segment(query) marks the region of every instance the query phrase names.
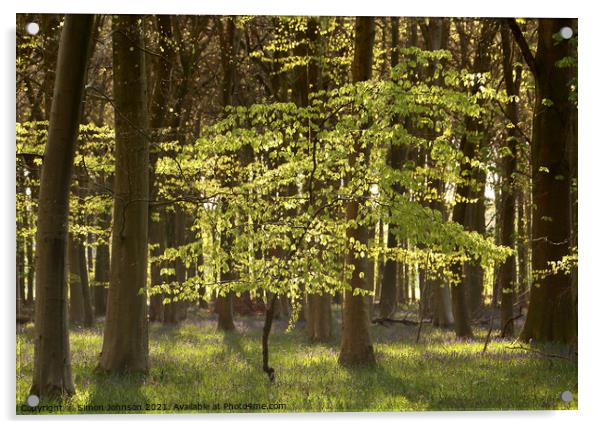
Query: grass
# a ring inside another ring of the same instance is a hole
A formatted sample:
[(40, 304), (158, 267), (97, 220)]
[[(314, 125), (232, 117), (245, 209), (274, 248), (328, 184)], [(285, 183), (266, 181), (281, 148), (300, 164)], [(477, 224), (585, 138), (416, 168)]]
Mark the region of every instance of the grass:
[[(512, 342), (493, 338), (485, 355), (481, 355), (487, 331), (477, 329), (475, 341), (456, 342), (453, 332), (423, 326), (420, 343), (416, 344), (416, 328), (399, 325), (390, 327), (374, 326), (372, 332), (378, 365), (374, 368), (344, 369), (337, 364), (340, 336), (339, 331), (331, 343), (311, 344), (300, 327), (286, 333), (286, 322), (275, 323), (270, 341), (270, 364), (276, 369), (276, 382), (270, 383), (261, 369), (261, 321), (259, 317), (238, 317), (236, 334), (216, 332), (213, 315), (199, 311), (184, 324), (174, 327), (152, 324), (150, 331), (150, 349), (151, 369), (148, 377), (98, 375), (94, 370), (102, 344), (102, 324), (90, 329), (73, 328), (70, 335), (73, 375), (77, 394), (60, 402), (44, 403), (40, 405), (60, 405), (63, 413), (107, 413), (111, 404), (122, 407), (119, 412), (262, 412), (476, 410), (553, 409), (577, 409), (577, 366), (567, 360), (548, 358), (542, 354), (512, 348)], [(31, 382), (33, 352), (32, 325), (19, 329), (17, 336), (17, 414), (30, 414), (25, 404)], [(261, 410), (254, 406), (246, 409), (224, 408), (224, 404), (270, 404), (275, 409)], [(567, 390), (573, 393), (574, 401), (567, 403), (560, 400), (560, 393)], [(194, 405), (193, 409), (175, 409), (175, 405)]]

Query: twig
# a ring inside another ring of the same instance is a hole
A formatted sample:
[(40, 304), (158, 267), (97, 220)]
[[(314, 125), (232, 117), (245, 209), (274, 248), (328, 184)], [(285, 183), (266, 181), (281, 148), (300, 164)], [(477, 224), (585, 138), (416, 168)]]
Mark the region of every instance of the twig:
[(491, 332), (492, 334), (494, 316), (492, 315), (495, 313), (491, 312), (490, 316), (489, 327), (486, 339), (481, 355), (482, 357), (486, 352), (487, 348), (491, 338)]

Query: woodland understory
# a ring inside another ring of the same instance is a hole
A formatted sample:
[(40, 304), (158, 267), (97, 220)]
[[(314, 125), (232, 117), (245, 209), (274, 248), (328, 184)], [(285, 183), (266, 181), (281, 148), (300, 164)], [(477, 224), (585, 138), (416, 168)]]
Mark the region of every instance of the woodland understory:
[[(17, 413), (30, 393), (39, 396), (44, 404), (64, 404), (66, 412), (88, 412), (80, 407), (113, 400), (127, 404), (196, 402), (284, 403), (287, 411), (518, 409), (576, 408), (577, 387), (577, 212), (577, 19), (107, 15), (64, 15), (18, 14), (17, 18), (16, 219)], [(574, 394), (574, 401), (563, 404), (558, 394), (568, 390)], [(29, 22), (39, 23), (39, 33), (27, 33)], [(136, 412), (178, 412), (172, 408)]]

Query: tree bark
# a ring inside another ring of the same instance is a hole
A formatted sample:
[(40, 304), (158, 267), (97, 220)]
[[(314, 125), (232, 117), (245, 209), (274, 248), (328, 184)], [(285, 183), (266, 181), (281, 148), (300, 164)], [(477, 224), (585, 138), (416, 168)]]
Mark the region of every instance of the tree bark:
[[(517, 164), (517, 145), (520, 134), (518, 130), (519, 114), (517, 100), (513, 98), (505, 106), (507, 119), (515, 126), (507, 129), (507, 151), (503, 159), (503, 180), (501, 192), (502, 207), (501, 218), (501, 245), (515, 249), (515, 203), (516, 199), (514, 177)], [(502, 264), (500, 268), (501, 310), (501, 337), (512, 337), (514, 333), (514, 307), (516, 283), (516, 256), (512, 253)], [(503, 69), (504, 79), (507, 95), (513, 97), (518, 97), (520, 85), (520, 69), (516, 69), (516, 79), (513, 75), (512, 38), (508, 28), (502, 28)]]
[(109, 288), (107, 314), (99, 369), (111, 372), (148, 372), (148, 324), (146, 298), (148, 235), (149, 161), (147, 93), (142, 16), (132, 15), (120, 15), (115, 18), (113, 32), (113, 82), (115, 105), (115, 130), (116, 134), (114, 196), (110, 284)]
[[(364, 276), (360, 275), (366, 272), (366, 258), (359, 255), (351, 248), (347, 255), (347, 266), (353, 266), (354, 268), (350, 282), (350, 289), (345, 289), (343, 309), (343, 328), (341, 350), (339, 356), (339, 363), (344, 366), (357, 365), (375, 365), (375, 358), (370, 333), (370, 321), (368, 315), (367, 301), (365, 295), (353, 293), (357, 290), (368, 290)], [(373, 17), (357, 17), (355, 21), (355, 48), (352, 72), (354, 82), (361, 82), (371, 78), (374, 39), (375, 35), (375, 21)], [(348, 227), (346, 233), (347, 239), (352, 239), (366, 246), (368, 239), (367, 227), (361, 225)], [(346, 204), (346, 221), (354, 221), (358, 219), (360, 205), (358, 199), (354, 198)], [(356, 167), (356, 159), (362, 149), (357, 141), (349, 156), (349, 164), (352, 169)]]
[[(424, 297), (430, 302), (428, 307), (432, 315), (433, 325), (444, 328), (452, 326), (454, 322), (453, 314), (451, 305), (450, 288), (443, 276), (442, 271), (439, 270), (425, 274), (424, 279), (425, 283), (424, 287), (427, 292)], [(443, 49), (447, 49), (449, 38), (450, 29), (449, 20), (441, 18), (431, 18), (426, 22), (421, 23), (421, 29), (427, 50), (433, 51)], [(430, 185), (435, 190), (438, 197), (430, 202), (429, 207), (433, 210), (439, 211), (443, 220), (448, 218), (445, 205), (443, 201), (443, 196), (445, 192), (445, 184), (441, 179), (435, 178)], [(434, 130), (430, 129), (426, 131), (426, 139), (433, 141), (438, 137), (438, 133)], [(434, 168), (433, 160), (425, 153), (424, 160), (424, 165), (427, 166), (432, 163)], [(429, 65), (429, 74), (434, 75), (434, 71), (437, 66), (436, 62)], [(443, 84), (441, 78), (435, 79), (439, 85)]]
[(572, 207), (570, 155), (577, 147), (576, 106), (569, 96), (571, 82), (576, 74), (576, 67), (558, 67), (557, 62), (569, 56), (575, 56), (574, 48), (568, 40), (556, 40), (555, 36), (565, 25), (576, 31), (576, 19), (539, 19), (537, 52), (534, 58), (521, 41), (522, 34), (517, 26), (511, 27), (524, 55), (534, 74), (536, 86), (536, 98), (534, 110), (531, 160), (533, 184), (533, 201), (532, 242), (534, 281), (531, 291), (527, 318), (520, 336), (521, 341), (554, 341), (570, 344), (577, 341), (577, 320), (570, 275), (563, 272), (541, 274), (550, 269), (548, 262), (559, 261), (570, 252), (571, 228), (571, 211)]
[[(95, 315), (98, 317), (102, 317), (106, 315), (106, 306), (109, 278), (110, 280), (110, 260), (109, 245), (105, 243), (101, 243), (96, 247), (95, 285), (93, 289)], [(110, 224), (109, 214), (102, 214), (101, 227), (108, 228)]]
[(89, 283), (88, 268), (86, 253), (86, 249), (84, 245), (80, 243), (77, 244), (78, 262), (79, 267), (78, 271), (83, 300), (84, 326), (91, 327), (94, 325), (94, 314), (92, 306)]
[(332, 333), (332, 324), (331, 295), (327, 293), (321, 294), (308, 294), (308, 301), (307, 312), (308, 310), (307, 323), (308, 335), (312, 341), (321, 342), (330, 340)]
[[(238, 83), (238, 79), (236, 63), (240, 46), (240, 36), (235, 24), (234, 17), (226, 17), (226, 25), (224, 28), (221, 16), (216, 18), (220, 40), (220, 55), (223, 75), (222, 84), (222, 104), (225, 107), (237, 104), (238, 99), (235, 93)], [(234, 294), (229, 291), (224, 294), (218, 293), (215, 303), (215, 310), (218, 315), (218, 330), (230, 331), (235, 330), (233, 318), (233, 306)], [(232, 267), (222, 271), (221, 280), (228, 282), (235, 281), (237, 276), (232, 270)], [(232, 244), (232, 237), (227, 236), (231, 233), (227, 231), (223, 233), (221, 241), (223, 247), (229, 254)], [(227, 209), (227, 202), (224, 200), (222, 209), (225, 213)], [(227, 184), (233, 186), (237, 184), (228, 179)], [(237, 156), (244, 156), (240, 152)]]
[(218, 322), (217, 329), (223, 331), (234, 331), (235, 327), (233, 319), (233, 292), (227, 292), (224, 296), (218, 295), (215, 302), (215, 310), (218, 315)]
[(60, 42), (49, 129), (41, 178), (37, 231), (36, 284), (36, 297), (33, 382), (30, 393), (40, 397), (68, 395), (75, 393), (71, 372), (67, 312), (67, 279), (66, 262), (70, 184), (80, 119), (85, 77), (94, 19), (93, 15), (68, 15), (65, 19)]
[[(170, 114), (168, 107), (170, 99), (172, 85), (171, 78), (174, 60), (174, 54), (172, 46), (172, 17), (168, 15), (156, 15), (156, 22), (157, 30), (159, 37), (159, 49), (162, 55), (156, 58), (154, 63), (155, 79), (150, 108), (150, 126), (154, 141), (158, 144), (164, 141), (164, 133), (168, 124), (172, 123), (173, 118), (169, 118)], [(153, 209), (150, 205), (149, 210), (149, 241), (152, 246), (151, 257), (161, 256), (165, 250), (165, 230), (166, 226), (164, 210)], [(157, 199), (158, 190), (157, 175), (155, 171), (161, 148), (153, 147), (150, 151), (149, 158), (150, 162), (149, 193), (151, 201)], [(153, 294), (150, 298), (149, 317), (151, 321), (163, 321), (163, 294)], [(154, 261), (151, 265), (151, 286), (156, 286), (162, 283), (161, 269), (163, 264)], [(154, 214), (158, 215), (158, 219), (153, 219)]]
[(78, 244), (74, 238), (70, 236), (69, 240), (68, 255), (69, 277), (69, 321), (72, 323), (84, 323), (84, 303), (83, 292), (79, 270), (79, 251)]

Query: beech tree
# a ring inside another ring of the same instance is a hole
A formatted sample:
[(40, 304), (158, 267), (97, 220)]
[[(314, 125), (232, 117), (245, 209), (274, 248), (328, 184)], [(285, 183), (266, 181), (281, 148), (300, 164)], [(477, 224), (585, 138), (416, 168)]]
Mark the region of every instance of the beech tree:
[[(522, 74), (520, 68), (515, 68), (512, 48), (513, 40), (508, 27), (504, 26), (501, 30), (503, 57), (503, 72), (504, 82), (508, 99), (505, 106), (507, 119), (510, 123), (507, 133), (507, 144), (503, 159), (503, 184), (501, 192), (501, 244), (511, 248), (515, 248), (516, 192), (515, 174), (517, 169), (518, 151), (518, 143), (521, 136), (518, 128), (519, 118), (518, 103), (517, 99), (520, 93), (521, 78)], [(511, 254), (503, 263), (500, 269), (501, 305), (501, 337), (510, 337), (514, 335), (514, 306), (516, 294), (516, 254)]]
[(94, 15), (66, 15), (61, 33), (48, 134), (41, 177), (37, 224), (36, 279), (35, 348), (33, 379), (31, 393), (42, 397), (74, 394), (74, 389), (71, 371), (67, 310), (67, 275), (66, 264), (68, 237), (69, 192), (81, 112), (87, 65), (94, 19)]
[[(367, 260), (353, 246), (355, 242), (366, 245), (368, 238), (368, 231), (366, 226), (357, 223), (358, 215), (361, 206), (359, 200), (356, 196), (346, 204), (346, 220), (351, 225), (347, 227), (346, 236), (350, 243), (350, 248), (347, 255), (346, 263), (352, 271), (350, 288), (345, 290), (343, 308), (343, 328), (341, 350), (339, 356), (339, 363), (343, 365), (374, 364), (375, 358), (369, 330), (370, 323), (366, 297), (362, 292), (368, 290), (370, 285), (366, 284), (365, 276)], [(372, 71), (373, 48), (375, 33), (375, 22), (373, 17), (357, 17), (355, 23), (355, 47), (352, 73), (354, 82), (370, 80)], [(358, 158), (362, 158), (366, 162), (370, 155), (369, 149), (356, 142), (349, 155), (349, 164), (352, 169), (355, 165)]]
[[(304, 328), (310, 341), (336, 341), (341, 320), (339, 364), (346, 366), (375, 364), (370, 323), (397, 329), (417, 325), (416, 342), (427, 324), (437, 329), (454, 327), (457, 338), (471, 338), (475, 327), (487, 323), (503, 337), (512, 338), (522, 316), (515, 307), (530, 304), (521, 339), (576, 343), (577, 256), (576, 23), (570, 20), (539, 20), (339, 17), (120, 16), (100, 18), (91, 40), (112, 39), (112, 45), (99, 43), (87, 68), (93, 80), (75, 74), (81, 65), (83, 41), (59, 41), (81, 52), (62, 52), (57, 65), (74, 63), (62, 78), (44, 70), (57, 60), (37, 57), (46, 45), (51, 53), (57, 39), (20, 36), (17, 66), (17, 319), (25, 331), (36, 295), (36, 372), (33, 389), (72, 393), (66, 323), (105, 324), (98, 370), (113, 373), (149, 371), (149, 320), (163, 323), (162, 332), (170, 332), (187, 317), (216, 322), (218, 330), (234, 331), (234, 312), (250, 317), (265, 316), (262, 338), (263, 369), (272, 381), (276, 370), (269, 366), (269, 338), (274, 319)], [(59, 110), (55, 105), (47, 134), (48, 84), (61, 93)], [(45, 17), (40, 28), (61, 28), (60, 19)], [(81, 104), (83, 83), (93, 96)], [(62, 33), (81, 21), (70, 16)], [(537, 38), (537, 54), (530, 52)], [(35, 276), (29, 265), (36, 260)], [(373, 303), (379, 314), (372, 318)]]
[[(535, 80), (535, 105), (533, 111), (533, 130), (531, 140), (531, 172), (533, 183), (533, 232), (532, 245), (534, 278), (531, 290), (527, 318), (519, 338), (524, 341), (556, 341), (571, 344), (576, 340), (576, 294), (571, 282), (571, 272), (574, 268), (573, 253), (571, 249), (572, 188), (571, 154), (576, 152), (577, 143), (575, 67), (576, 63), (576, 19), (549, 19), (543, 18), (538, 20), (537, 50), (534, 56), (517, 22), (513, 19), (507, 20), (524, 58)], [(564, 37), (560, 31), (566, 27), (571, 32)]]
[(110, 281), (108, 296), (107, 313), (99, 369), (112, 372), (148, 372), (148, 321), (146, 295), (148, 245), (149, 151), (147, 88), (142, 17), (137, 15), (120, 15), (113, 18), (113, 82), (115, 105), (115, 136), (116, 140), (113, 218)]

